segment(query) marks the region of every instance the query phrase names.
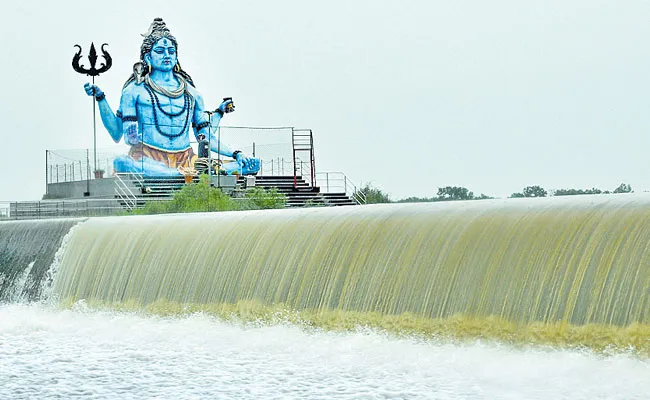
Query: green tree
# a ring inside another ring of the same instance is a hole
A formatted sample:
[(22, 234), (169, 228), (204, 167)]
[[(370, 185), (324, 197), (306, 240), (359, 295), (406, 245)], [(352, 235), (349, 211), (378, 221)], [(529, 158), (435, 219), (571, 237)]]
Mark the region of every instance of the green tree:
[(437, 196), (439, 201), (462, 200), (469, 200), (474, 199), (474, 194), (465, 187), (451, 186), (447, 186), (438, 188)]
[(528, 186), (524, 188), (522, 192), (513, 193), (508, 197), (512, 198), (535, 197), (546, 197), (548, 193), (545, 189), (537, 185), (532, 186)]
[[(426, 202), (433, 202), (453, 200), (461, 200), (463, 199), (457, 198), (450, 199), (449, 196), (439, 197), (423, 198), (417, 197), (412, 196), (407, 198), (396, 201), (396, 202), (401, 203)], [(464, 196), (469, 197), (470, 195), (473, 197), (464, 200), (474, 200), (493, 199), (495, 198), (482, 193), (478, 196), (474, 196), (473, 193), (468, 191), (468, 193)], [(459, 193), (452, 193), (453, 196), (462, 196), (464, 192)]]
[(595, 194), (599, 194), (603, 193), (602, 190), (595, 188), (591, 188), (593, 189), (585, 189), (587, 190), (579, 189), (559, 189), (554, 191), (553, 194), (555, 196), (567, 196), (576, 195)]
[(537, 185), (533, 186), (528, 186), (523, 189), (523, 193), (525, 197), (546, 197), (547, 195), (547, 191), (541, 187)]
[(423, 198), (413, 196), (406, 198), (395, 201), (398, 203), (407, 203), (426, 202), (430, 202), (437, 201), (437, 198)]
[(357, 191), (361, 198), (365, 196), (366, 204), (389, 203), (391, 202), (389, 195), (385, 193), (380, 189), (373, 186), (369, 183), (368, 183)]
[(629, 184), (622, 183), (612, 192), (615, 193), (628, 193), (632, 192), (632, 188), (631, 187)]

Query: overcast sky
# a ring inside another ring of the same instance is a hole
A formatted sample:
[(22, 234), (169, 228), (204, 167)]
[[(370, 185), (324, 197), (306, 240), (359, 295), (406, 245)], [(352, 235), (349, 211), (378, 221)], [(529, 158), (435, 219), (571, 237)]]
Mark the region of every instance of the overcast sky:
[[(292, 126), (314, 130), (317, 171), (343, 171), (354, 183), (371, 183), (397, 199), (410, 196), (431, 197), (442, 186), (464, 186), (475, 192), (504, 198), (528, 185), (540, 185), (547, 189), (596, 187), (611, 190), (624, 181), (638, 191), (650, 189), (650, 115), (647, 111), (650, 97), (650, 3), (646, 1), (555, 0), (537, 1), (292, 1), (183, 1), (46, 1), (3, 2), (0, 18), (2, 95), (0, 101), (3, 155), (0, 159), (0, 200), (40, 199), (45, 190), (45, 150), (92, 147), (92, 108), (81, 86), (89, 79), (73, 71), (71, 64), (75, 44), (108, 43), (114, 64), (111, 70), (97, 79), (114, 110), (118, 106), (121, 88), (139, 54), (142, 38), (154, 17), (162, 17), (179, 43), (179, 59), (209, 103), (215, 106), (223, 96), (233, 96), (238, 110), (228, 116), (223, 125)], [(100, 122), (98, 133), (98, 147), (114, 144)], [(238, 148), (237, 137), (229, 137), (226, 141)]]

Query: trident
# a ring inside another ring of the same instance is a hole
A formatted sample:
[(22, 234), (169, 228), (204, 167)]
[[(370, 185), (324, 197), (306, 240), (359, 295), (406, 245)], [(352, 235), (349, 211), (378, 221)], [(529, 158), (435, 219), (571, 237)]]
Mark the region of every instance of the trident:
[[(85, 68), (79, 65), (81, 58), (82, 48), (78, 45), (74, 46), (78, 48), (78, 52), (73, 57), (72, 62), (72, 66), (75, 71), (79, 73), (88, 75), (92, 77), (92, 84), (95, 85), (95, 76), (96, 76), (109, 70), (112, 65), (112, 59), (110, 54), (103, 48), (109, 44), (104, 43), (101, 47), (102, 57), (104, 58), (105, 62), (101, 64), (99, 68), (96, 68), (96, 63), (98, 58), (94, 43), (91, 42), (91, 45), (88, 57), (90, 64), (90, 68)], [(93, 95), (93, 132), (94, 154), (94, 171), (97, 171), (96, 136), (96, 99)]]

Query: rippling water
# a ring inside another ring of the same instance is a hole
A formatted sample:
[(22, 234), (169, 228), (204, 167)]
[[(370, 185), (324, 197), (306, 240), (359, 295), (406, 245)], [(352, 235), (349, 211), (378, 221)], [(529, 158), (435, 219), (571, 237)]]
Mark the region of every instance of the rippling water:
[(338, 333), (308, 332), (296, 326), (255, 327), (222, 322), (200, 314), (181, 319), (91, 311), (81, 307), (71, 311), (33, 305), (0, 305), (0, 399), (86, 398), (107, 399), (237, 399), (308, 398), (375, 399), (646, 399), (650, 390), (650, 361), (624, 355), (602, 356), (582, 351), (530, 349), (520, 350), (509, 347), (476, 343), (462, 346), (388, 337), (374, 332)]

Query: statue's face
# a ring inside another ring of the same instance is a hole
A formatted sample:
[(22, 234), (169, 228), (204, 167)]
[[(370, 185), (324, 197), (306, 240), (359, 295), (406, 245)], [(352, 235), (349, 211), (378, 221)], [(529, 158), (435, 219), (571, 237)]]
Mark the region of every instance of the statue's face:
[(165, 72), (173, 70), (177, 62), (177, 58), (176, 49), (172, 41), (166, 38), (160, 38), (154, 45), (150, 53), (146, 55), (146, 61), (156, 70), (160, 70)]

